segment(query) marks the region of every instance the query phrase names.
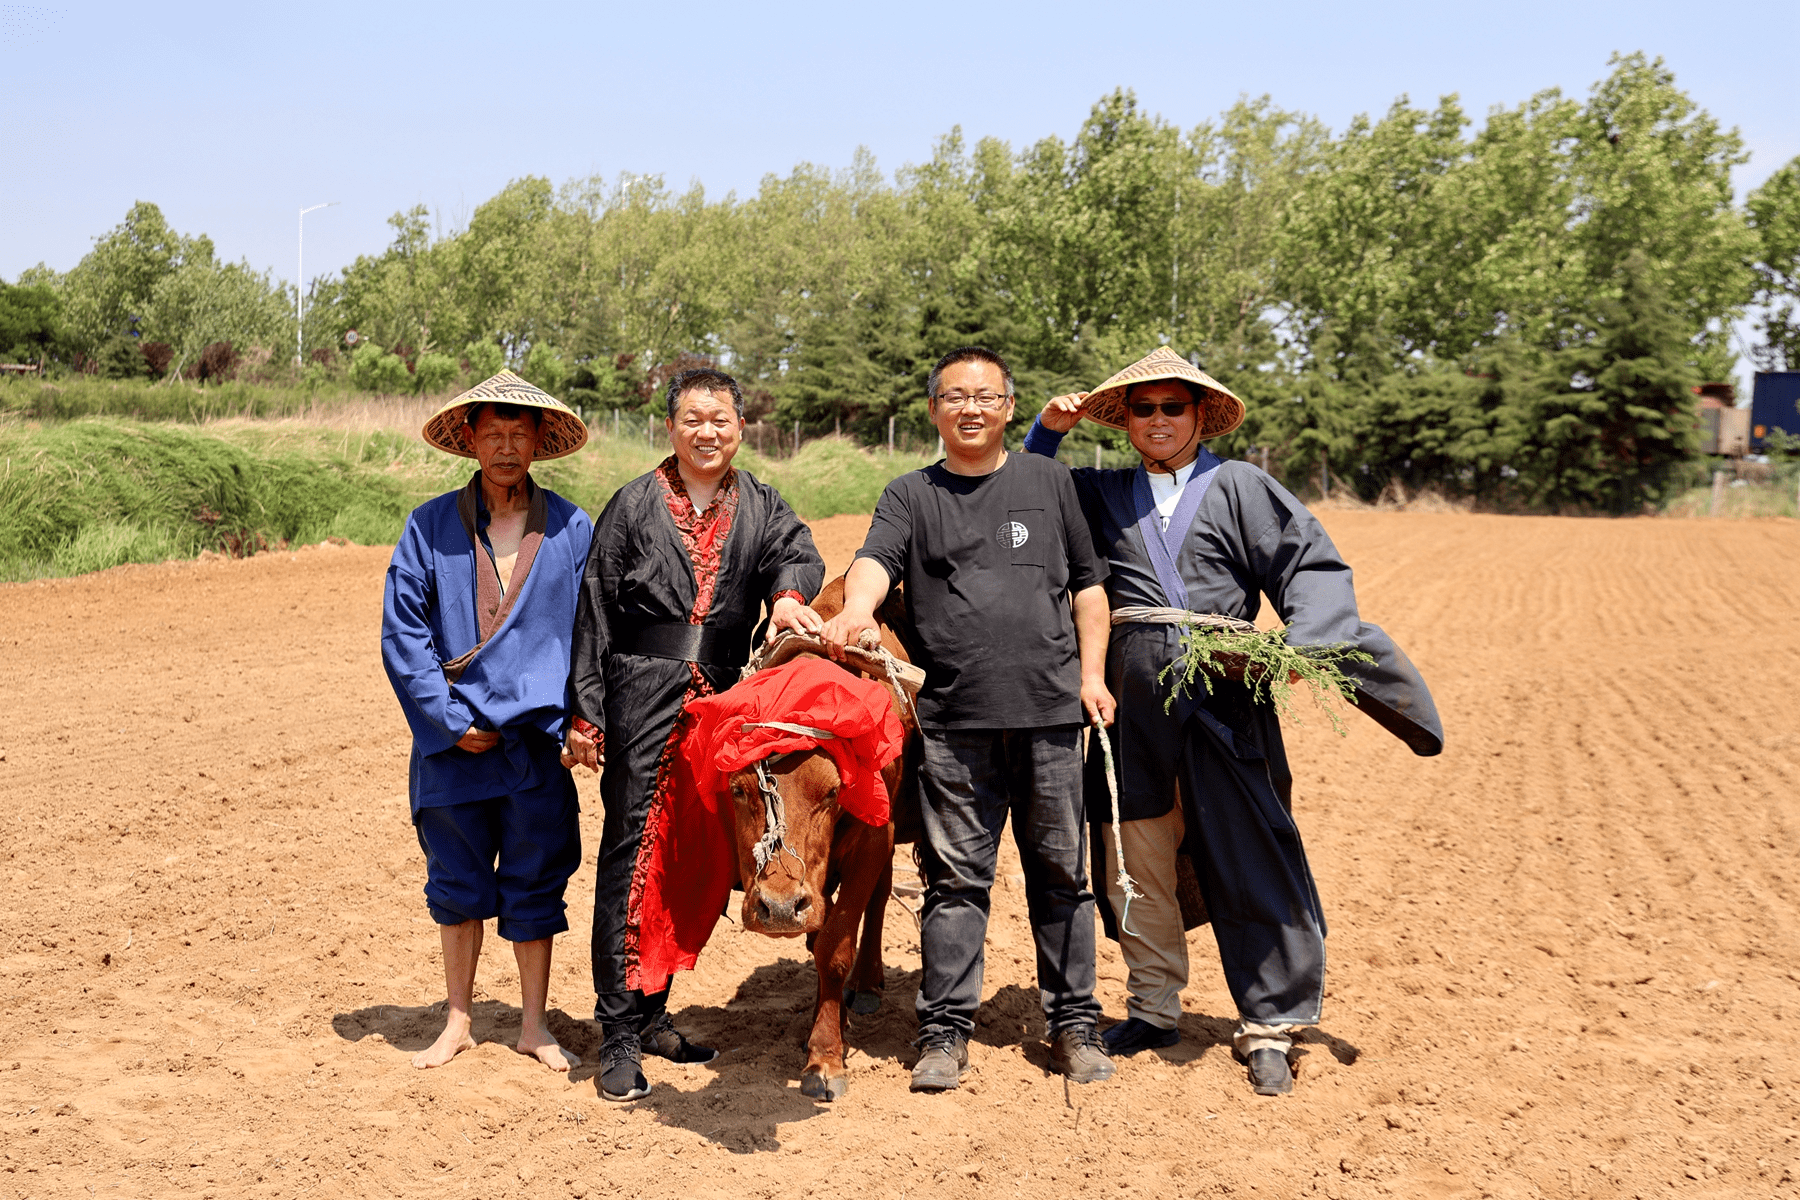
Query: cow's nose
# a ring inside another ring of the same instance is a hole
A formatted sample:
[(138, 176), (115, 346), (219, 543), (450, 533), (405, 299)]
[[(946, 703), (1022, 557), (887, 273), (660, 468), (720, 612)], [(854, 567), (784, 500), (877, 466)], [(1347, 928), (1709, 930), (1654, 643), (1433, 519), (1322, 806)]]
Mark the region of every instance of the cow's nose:
[(759, 893), (756, 906), (759, 919), (766, 927), (777, 928), (798, 924), (803, 921), (811, 906), (811, 900), (802, 892), (786, 898), (772, 898)]

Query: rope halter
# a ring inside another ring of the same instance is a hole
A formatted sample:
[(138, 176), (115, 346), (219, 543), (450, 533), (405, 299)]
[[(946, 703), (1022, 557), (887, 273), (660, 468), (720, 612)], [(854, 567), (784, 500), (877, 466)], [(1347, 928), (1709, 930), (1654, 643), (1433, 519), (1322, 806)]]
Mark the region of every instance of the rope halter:
[[(805, 861), (784, 842), (787, 831), (783, 798), (778, 785), (769, 770), (770, 763), (779, 762), (785, 755), (756, 760), (754, 767), (764, 808), (765, 830), (752, 851), (758, 878), (778, 854), (785, 851), (805, 870)], [(748, 731), (757, 728), (769, 728), (822, 741), (833, 739), (837, 735), (822, 729), (783, 721), (743, 722), (739, 731)]]

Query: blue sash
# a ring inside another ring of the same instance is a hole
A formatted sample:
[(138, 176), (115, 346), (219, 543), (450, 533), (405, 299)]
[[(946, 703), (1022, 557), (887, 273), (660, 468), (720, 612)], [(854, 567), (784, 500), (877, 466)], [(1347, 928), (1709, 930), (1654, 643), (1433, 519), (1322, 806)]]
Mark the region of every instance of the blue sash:
[(1203, 447), (1196, 460), (1194, 472), (1180, 496), (1166, 530), (1161, 528), (1146, 469), (1141, 464), (1133, 474), (1132, 486), (1133, 515), (1170, 608), (1188, 609), (1187, 593), (1175, 561), (1191, 527), (1201, 502), (1222, 462)]

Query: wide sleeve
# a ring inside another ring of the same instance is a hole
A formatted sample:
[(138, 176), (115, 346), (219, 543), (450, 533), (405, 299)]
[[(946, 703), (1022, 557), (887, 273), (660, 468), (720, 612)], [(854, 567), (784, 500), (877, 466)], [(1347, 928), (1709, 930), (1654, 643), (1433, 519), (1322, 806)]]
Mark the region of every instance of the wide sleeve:
[(577, 595), (571, 651), (569, 691), (572, 715), (605, 732), (605, 661), (612, 645), (607, 614), (608, 603), (617, 593), (624, 571), (630, 525), (625, 494), (622, 489), (609, 501), (595, 524)]
[(1343, 669), (1355, 688), (1357, 706), (1422, 757), (1439, 754), (1443, 743), (1442, 725), (1427, 685), (1408, 657), (1380, 627), (1361, 621), (1351, 571), (1317, 519), (1294, 497), (1272, 479), (1245, 464), (1239, 464), (1239, 475), (1255, 474), (1237, 487), (1240, 526), (1252, 572), (1289, 629), (1288, 642), (1296, 646), (1351, 646), (1371, 656), (1372, 663), (1345, 663)]
[(817, 596), (824, 583), (824, 565), (809, 530), (778, 492), (765, 486), (764, 491), (768, 508), (767, 524), (762, 541), (756, 573), (757, 578), (768, 581), (765, 595), (758, 598), (772, 603), (782, 592), (793, 591), (810, 600)]
[(455, 693), (444, 676), (433, 637), (431, 617), (436, 598), (427, 545), (415, 519), (410, 519), (391, 561), (385, 585), (382, 637), (382, 656), (385, 669), (411, 729), (419, 752), (428, 756), (452, 748), (473, 724), (473, 712)]

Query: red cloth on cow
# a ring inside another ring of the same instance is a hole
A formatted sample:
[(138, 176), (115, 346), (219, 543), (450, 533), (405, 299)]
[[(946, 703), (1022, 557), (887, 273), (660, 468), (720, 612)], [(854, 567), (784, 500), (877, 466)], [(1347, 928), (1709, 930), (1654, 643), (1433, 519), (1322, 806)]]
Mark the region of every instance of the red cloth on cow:
[[(687, 707), (693, 722), (684, 750), (702, 795), (722, 796), (726, 775), (770, 756), (819, 747), (834, 759), (842, 780), (837, 801), (843, 809), (869, 825), (885, 825), (890, 819), (889, 798), (880, 771), (902, 751), (903, 735), (886, 687), (820, 658), (801, 658), (756, 674), (722, 694), (695, 699)], [(837, 736), (822, 741), (809, 735), (768, 728), (742, 729), (742, 724), (771, 721), (814, 727)]]
[[(669, 823), (641, 870), (643, 883), (636, 962), (628, 964), (627, 985), (650, 993), (662, 990), (672, 972), (692, 968), (728, 898), (737, 870), (734, 807), (726, 786), (727, 775), (773, 755), (819, 747), (832, 757), (840, 773), (839, 807), (873, 826), (890, 820), (890, 799), (880, 772), (902, 752), (904, 736), (886, 688), (823, 659), (798, 659), (756, 674), (725, 692), (691, 700), (682, 719), (686, 734), (670, 768)], [(821, 729), (835, 735), (830, 740), (768, 728), (742, 730), (743, 723), (778, 721)]]

